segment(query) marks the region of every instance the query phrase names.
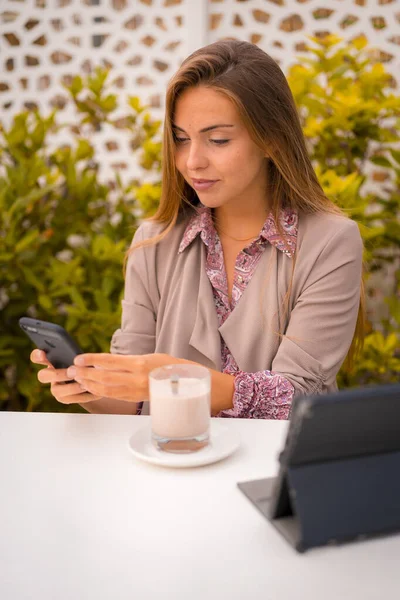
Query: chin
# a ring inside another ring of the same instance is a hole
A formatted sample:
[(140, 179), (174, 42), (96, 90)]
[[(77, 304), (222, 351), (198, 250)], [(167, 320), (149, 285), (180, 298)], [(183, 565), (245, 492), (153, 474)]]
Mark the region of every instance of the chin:
[(225, 203), (224, 201), (219, 198), (212, 198), (208, 195), (204, 194), (200, 196), (198, 193), (198, 197), (202, 205), (208, 208), (218, 208), (224, 205)]

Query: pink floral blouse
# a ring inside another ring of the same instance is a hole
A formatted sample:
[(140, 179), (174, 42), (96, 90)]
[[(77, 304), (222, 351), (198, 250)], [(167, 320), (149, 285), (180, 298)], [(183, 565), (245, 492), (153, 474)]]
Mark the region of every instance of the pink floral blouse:
[[(202, 206), (188, 223), (178, 251), (183, 252), (199, 234), (207, 249), (206, 260), (206, 268), (208, 277), (212, 286), (219, 326), (223, 324), (229, 315), (234, 310), (251, 278), (266, 246), (270, 243), (290, 257), (294, 254), (297, 238), (297, 214), (290, 210), (282, 211), (280, 220), (282, 227), (286, 234), (286, 239), (281, 238), (272, 215), (268, 216), (258, 237), (239, 253), (236, 260), (231, 304), (228, 298), (228, 287), (221, 242), (214, 226), (210, 209)], [(232, 409), (222, 411), (216, 416), (223, 417), (279, 419), (288, 419), (294, 391), (293, 385), (284, 376), (268, 371), (249, 373), (240, 371), (229, 349), (221, 336), (221, 352), (222, 372), (235, 376), (235, 389)]]

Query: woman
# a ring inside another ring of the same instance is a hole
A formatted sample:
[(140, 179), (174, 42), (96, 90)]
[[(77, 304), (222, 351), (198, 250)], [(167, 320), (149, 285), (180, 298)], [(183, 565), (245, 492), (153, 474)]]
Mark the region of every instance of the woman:
[[(180, 362), (196, 362), (211, 369), (213, 416), (288, 419), (294, 395), (324, 393), (336, 389), (336, 375), (348, 352), (352, 355), (361, 338), (362, 312), (360, 308), (362, 245), (357, 225), (347, 217), (324, 195), (310, 162), (293, 98), (286, 80), (278, 65), (257, 46), (237, 41), (220, 41), (199, 50), (186, 59), (168, 86), (164, 127), (162, 199), (155, 217), (138, 227), (128, 259), (121, 328), (113, 336), (110, 354), (88, 354), (80, 356), (68, 371), (49, 368), (39, 371), (39, 381), (50, 383), (53, 395), (62, 403), (79, 403), (91, 412), (137, 413), (148, 408), (148, 373), (157, 366)], [(44, 354), (34, 350), (32, 361), (47, 365)]]

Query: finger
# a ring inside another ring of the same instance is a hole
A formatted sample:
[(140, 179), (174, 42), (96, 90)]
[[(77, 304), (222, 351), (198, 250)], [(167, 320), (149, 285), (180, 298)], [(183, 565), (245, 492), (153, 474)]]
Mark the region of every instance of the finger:
[(30, 359), (33, 363), (38, 364), (43, 364), (48, 366), (52, 368), (54, 368), (48, 360), (45, 352), (41, 350), (36, 349), (31, 352)]
[(70, 381), (72, 379), (67, 376), (67, 369), (56, 369), (52, 368), (43, 369), (38, 372), (38, 378), (41, 383), (50, 383)]
[(72, 394), (65, 396), (61, 395), (58, 388), (63, 386), (61, 384), (54, 384), (54, 392), (52, 392), (55, 397), (60, 403), (68, 405), (71, 404), (83, 404), (95, 401), (101, 398), (98, 396), (94, 396), (90, 393), (84, 392), (77, 394)]
[(113, 385), (118, 385), (122, 383), (133, 386), (142, 384), (148, 381), (148, 372), (139, 368), (136, 370), (123, 371), (104, 369), (95, 369), (92, 367), (69, 367), (66, 372), (68, 379), (74, 379), (77, 381), (95, 381), (101, 383)]
[(123, 400), (129, 402), (140, 402), (148, 399), (148, 386), (143, 387), (128, 385), (120, 385), (122, 384), (115, 385), (105, 384), (89, 380), (84, 380), (80, 383), (86, 390), (95, 396), (111, 398), (119, 400)]
[(75, 357), (74, 364), (79, 367), (96, 367), (109, 370), (129, 371), (133, 368), (142, 367), (146, 365), (146, 357), (141, 355), (138, 356), (113, 354), (107, 353), (94, 353), (92, 354), (82, 354)]
[(54, 396), (59, 400), (68, 396), (81, 395), (88, 392), (80, 383), (75, 382), (67, 384), (53, 383), (51, 386), (51, 391)]
[(147, 371), (136, 373), (129, 371), (113, 371), (102, 369), (75, 367), (71, 367), (67, 369), (67, 375), (70, 379), (74, 379), (85, 385), (91, 382), (97, 383), (112, 387), (118, 386), (123, 386), (133, 388), (137, 387), (142, 388), (148, 386), (148, 375)]

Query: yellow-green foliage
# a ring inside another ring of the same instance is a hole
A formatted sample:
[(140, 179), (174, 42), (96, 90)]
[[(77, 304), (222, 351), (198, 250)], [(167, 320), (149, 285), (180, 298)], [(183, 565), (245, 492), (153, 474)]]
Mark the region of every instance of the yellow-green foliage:
[[(326, 194), (350, 216), (358, 222), (365, 245), (365, 261), (369, 308), (376, 301), (373, 288), (367, 283), (370, 272), (382, 270), (389, 262), (398, 273), (400, 258), (400, 154), (399, 146), (400, 98), (393, 93), (390, 76), (381, 63), (373, 62), (365, 38), (361, 37), (346, 45), (338, 37), (331, 35), (320, 39), (312, 38), (308, 47), (310, 53), (290, 69), (288, 79), (297, 104), (315, 169)], [(387, 318), (381, 323), (367, 323), (367, 334), (364, 350), (351, 372), (342, 367), (338, 384), (345, 385), (398, 381), (400, 374), (400, 319), (399, 276), (389, 282), (389, 296), (385, 300), (388, 307)], [(375, 167), (383, 168), (383, 177), (387, 183), (381, 194), (363, 193), (363, 186)]]
[(18, 410), (64, 410), (36, 379), (37, 368), (28, 361), (33, 346), (18, 327), (19, 316), (28, 315), (62, 324), (86, 351), (109, 351), (110, 336), (120, 323), (120, 310), (123, 285), (123, 259), (137, 224), (135, 215), (140, 207), (135, 198), (135, 190), (142, 187), (135, 181), (124, 186), (118, 174), (109, 185), (101, 184), (98, 174), (98, 158), (91, 142), (92, 133), (106, 124), (125, 130), (131, 137), (133, 150), (153, 179), (157, 179), (160, 159), (158, 136), (160, 123), (153, 120), (137, 98), (130, 98), (130, 111), (124, 117), (116, 119), (117, 97), (107, 92), (106, 85), (108, 72), (100, 69), (90, 78), (74, 77), (69, 91), (78, 111), (79, 119), (68, 126), (73, 142), (50, 151), (49, 140), (51, 133), (61, 127), (57, 110), (46, 118), (37, 112), (26, 112), (16, 115), (10, 128), (0, 127), (0, 408)]

